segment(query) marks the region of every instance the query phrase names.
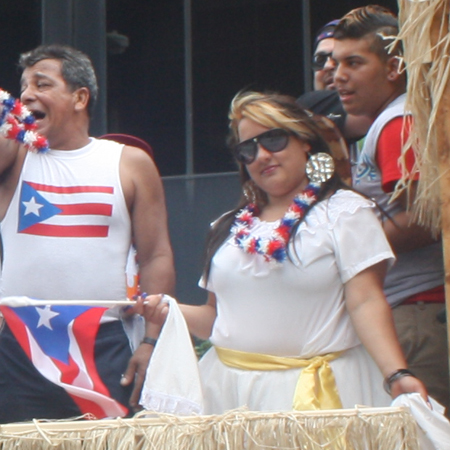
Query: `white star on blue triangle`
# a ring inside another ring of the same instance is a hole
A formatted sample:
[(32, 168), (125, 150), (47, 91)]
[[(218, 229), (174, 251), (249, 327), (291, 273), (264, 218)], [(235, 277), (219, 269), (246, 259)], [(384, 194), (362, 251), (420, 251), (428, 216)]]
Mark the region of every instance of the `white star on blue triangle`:
[[(68, 332), (68, 325), (76, 319), (80, 315), (91, 308), (86, 306), (71, 305), (69, 306), (53, 306), (48, 309), (56, 315), (51, 318), (52, 330), (44, 326), (39, 326), (41, 315), (37, 312), (38, 308), (33, 306), (19, 307), (14, 309), (15, 312), (26, 325), (36, 341), (44, 352), (48, 355), (66, 364), (69, 364), (69, 346), (70, 342)], [(59, 345), (54, 345), (56, 341)]]
[[(19, 206), (19, 217), (18, 232), (20, 232), (31, 226), (43, 221), (62, 212), (62, 210), (45, 199), (42, 195), (26, 182), (22, 182)], [(26, 203), (31, 201), (34, 198), (33, 202), (38, 203), (43, 206), (39, 209), (39, 215), (33, 214), (29, 214), (25, 215), (26, 211)]]

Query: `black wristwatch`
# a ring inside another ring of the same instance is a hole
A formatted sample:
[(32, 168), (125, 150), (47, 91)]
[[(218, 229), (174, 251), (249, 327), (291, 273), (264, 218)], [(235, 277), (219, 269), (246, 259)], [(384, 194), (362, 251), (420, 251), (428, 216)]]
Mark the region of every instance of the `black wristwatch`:
[(391, 384), (395, 381), (401, 378), (406, 376), (410, 376), (415, 377), (415, 376), (410, 370), (406, 369), (398, 369), (384, 379), (383, 386), (385, 390), (388, 394), (391, 394)]

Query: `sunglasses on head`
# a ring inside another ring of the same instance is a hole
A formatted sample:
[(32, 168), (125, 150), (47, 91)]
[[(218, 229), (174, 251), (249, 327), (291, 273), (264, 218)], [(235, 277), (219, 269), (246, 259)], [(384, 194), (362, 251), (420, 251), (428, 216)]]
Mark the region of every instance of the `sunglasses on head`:
[(235, 145), (233, 152), (236, 159), (244, 164), (250, 164), (255, 160), (258, 150), (258, 143), (268, 151), (274, 153), (282, 151), (288, 144), (291, 133), (284, 129), (276, 128), (267, 131), (259, 135)]
[(313, 56), (312, 64), (313, 70), (318, 71), (323, 69), (329, 58), (331, 58), (332, 54), (331, 52), (319, 52)]

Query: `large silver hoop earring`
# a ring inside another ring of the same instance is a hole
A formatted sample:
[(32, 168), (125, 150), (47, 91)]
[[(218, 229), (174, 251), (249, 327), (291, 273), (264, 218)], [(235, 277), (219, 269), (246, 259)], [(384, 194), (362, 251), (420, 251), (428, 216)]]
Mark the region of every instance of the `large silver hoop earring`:
[(306, 164), (306, 174), (308, 178), (311, 182), (320, 184), (326, 181), (332, 177), (334, 173), (335, 167), (333, 158), (329, 154), (322, 152), (310, 155), (308, 160)]

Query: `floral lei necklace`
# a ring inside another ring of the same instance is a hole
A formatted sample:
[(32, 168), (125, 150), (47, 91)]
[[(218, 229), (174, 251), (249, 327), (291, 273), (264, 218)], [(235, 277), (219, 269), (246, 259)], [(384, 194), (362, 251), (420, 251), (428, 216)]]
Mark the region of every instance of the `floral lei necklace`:
[(255, 203), (249, 204), (237, 213), (231, 231), (238, 246), (247, 253), (252, 254), (261, 254), (267, 262), (282, 263), (287, 257), (287, 244), (292, 228), (297, 221), (302, 218), (310, 205), (316, 201), (321, 183), (310, 183), (303, 192), (295, 196), (294, 200), (281, 220), (277, 228), (274, 229), (272, 236), (265, 238), (251, 235), (250, 229), (254, 222), (254, 216), (258, 209)]
[(20, 143), (25, 145), (26, 148), (33, 151), (44, 152), (48, 150), (48, 143), (46, 138), (36, 133), (36, 126), (35, 119), (31, 112), (18, 100), (13, 98), (8, 92), (0, 89), (0, 104), (2, 107), (0, 114), (0, 134), (9, 139), (15, 140)]

